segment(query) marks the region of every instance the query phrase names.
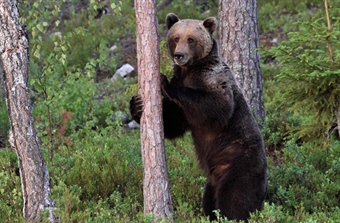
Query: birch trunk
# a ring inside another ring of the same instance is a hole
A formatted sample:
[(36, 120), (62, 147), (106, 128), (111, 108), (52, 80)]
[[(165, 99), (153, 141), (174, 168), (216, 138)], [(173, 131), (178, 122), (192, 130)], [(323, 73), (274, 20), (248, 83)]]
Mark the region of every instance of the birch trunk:
[(27, 222), (32, 222), (37, 221), (40, 213), (45, 209), (49, 209), (50, 217), (50, 221), (54, 221), (52, 210), (53, 203), (49, 198), (50, 192), (49, 177), (48, 170), (41, 153), (31, 112), (31, 107), (29, 103), (28, 86), (27, 87), (29, 67), (28, 48), (29, 48), (27, 30), (19, 24), (19, 14), (16, 0), (0, 0), (0, 66), (2, 66), (7, 106), (10, 120), (10, 144), (15, 150), (18, 156), (24, 203), (23, 215)]
[(162, 113), (162, 106), (160, 85), (159, 48), (159, 37), (157, 29), (157, 19), (155, 5), (155, 1), (151, 0), (135, 0), (135, 9), (137, 29), (137, 55), (138, 69), (139, 91), (144, 103), (144, 107), (143, 114), (141, 118), (141, 141), (143, 165), (143, 176), (144, 214), (150, 213), (162, 218), (170, 218), (173, 212), (172, 202), (169, 189), (169, 183), (164, 145), (164, 137)]
[(262, 76), (260, 66), (260, 57), (258, 49), (259, 45), (259, 40), (257, 18), (257, 0), (219, 0), (219, 18), (220, 22), (219, 27), (220, 52), (222, 57), (225, 61), (231, 67), (235, 74), (236, 78), (242, 89), (247, 101), (251, 108), (255, 117), (257, 120), (260, 127), (263, 127), (265, 115), (263, 95)]

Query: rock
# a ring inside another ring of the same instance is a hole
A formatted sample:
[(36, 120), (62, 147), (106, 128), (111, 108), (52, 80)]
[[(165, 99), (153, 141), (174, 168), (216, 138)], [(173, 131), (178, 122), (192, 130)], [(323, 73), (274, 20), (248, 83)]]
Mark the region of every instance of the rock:
[(127, 75), (134, 71), (134, 67), (129, 64), (125, 64), (117, 70), (111, 79), (111, 81), (114, 81), (118, 79), (118, 76), (120, 76), (124, 79), (126, 79)]
[(61, 36), (62, 34), (62, 32), (58, 31), (53, 33), (49, 36)]
[(136, 122), (134, 120), (130, 122), (126, 125), (131, 129), (138, 129), (140, 125)]
[(117, 48), (117, 47), (118, 46), (114, 45), (110, 47), (110, 52), (115, 52)]

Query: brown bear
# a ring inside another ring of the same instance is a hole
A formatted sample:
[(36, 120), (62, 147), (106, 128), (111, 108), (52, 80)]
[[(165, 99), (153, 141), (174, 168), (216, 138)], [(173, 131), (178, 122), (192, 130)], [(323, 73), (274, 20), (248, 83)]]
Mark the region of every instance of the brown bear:
[[(181, 21), (175, 14), (169, 13), (166, 18), (166, 24), (168, 29), (167, 42), (168, 51), (175, 64), (172, 78), (169, 84), (166, 77), (162, 74), (163, 114), (165, 137), (171, 139), (182, 136), (188, 129), (191, 133), (198, 159), (206, 174), (207, 182), (203, 198), (203, 209), (206, 215), (210, 215), (210, 220), (217, 219), (213, 210), (219, 210), (221, 215), (230, 219), (245, 220), (250, 217), (250, 213), (262, 209), (267, 190), (267, 163), (263, 140), (259, 128), (230, 68), (220, 58), (217, 44), (212, 35), (216, 28), (217, 22), (215, 18), (208, 18), (203, 21), (187, 19)], [(141, 97), (137, 94), (130, 102), (130, 109), (133, 117), (138, 123), (142, 114), (143, 104)]]

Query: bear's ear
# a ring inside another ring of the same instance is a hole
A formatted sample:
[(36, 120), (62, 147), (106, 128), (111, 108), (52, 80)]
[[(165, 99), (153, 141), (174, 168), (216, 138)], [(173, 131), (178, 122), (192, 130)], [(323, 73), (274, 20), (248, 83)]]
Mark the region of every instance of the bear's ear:
[(169, 13), (168, 15), (167, 13), (166, 19), (166, 23), (168, 30), (176, 23), (180, 20), (179, 19), (174, 13)]
[(207, 29), (210, 34), (211, 34), (215, 31), (217, 24), (217, 20), (215, 19), (217, 18), (211, 17), (208, 18), (203, 21), (203, 26)]

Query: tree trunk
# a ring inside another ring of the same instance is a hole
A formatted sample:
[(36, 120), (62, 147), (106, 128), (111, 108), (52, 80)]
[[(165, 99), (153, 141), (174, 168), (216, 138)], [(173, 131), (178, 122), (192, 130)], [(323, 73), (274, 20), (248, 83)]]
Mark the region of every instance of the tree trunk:
[(48, 170), (41, 153), (35, 127), (31, 113), (31, 107), (29, 103), (28, 86), (27, 88), (29, 66), (28, 49), (29, 48), (27, 32), (24, 27), (19, 24), (19, 14), (16, 0), (1, 0), (0, 5), (0, 67), (2, 65), (5, 88), (6, 99), (9, 115), (11, 128), (10, 133), (10, 144), (15, 150), (18, 156), (24, 203), (23, 215), (27, 222), (31, 222), (36, 221), (39, 213), (45, 209), (49, 209), (50, 220), (54, 221), (52, 210), (53, 203), (49, 198), (50, 190)]
[(234, 71), (236, 78), (242, 89), (247, 101), (250, 106), (259, 125), (262, 128), (265, 116), (263, 96), (262, 77), (260, 66), (260, 57), (258, 49), (259, 45), (259, 40), (257, 18), (257, 0), (219, 0), (219, 18), (220, 22), (219, 29), (220, 51), (221, 55)]
[(164, 137), (162, 113), (162, 106), (160, 85), (159, 48), (159, 37), (157, 29), (158, 25), (154, 0), (135, 0), (135, 9), (137, 29), (137, 53), (138, 69), (139, 91), (144, 103), (144, 107), (143, 114), (141, 118), (141, 141), (143, 165), (144, 183), (143, 189), (144, 199), (144, 214), (151, 213), (158, 217), (169, 218), (173, 213), (172, 201), (169, 190), (169, 183), (164, 145)]
[(340, 137), (340, 106), (338, 106), (336, 117), (337, 121), (337, 128), (339, 139)]

